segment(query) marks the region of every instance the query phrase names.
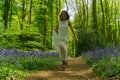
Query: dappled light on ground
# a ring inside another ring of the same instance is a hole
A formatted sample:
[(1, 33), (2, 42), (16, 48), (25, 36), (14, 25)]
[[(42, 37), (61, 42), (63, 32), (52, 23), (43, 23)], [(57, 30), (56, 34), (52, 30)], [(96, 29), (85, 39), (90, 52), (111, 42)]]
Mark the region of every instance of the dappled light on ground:
[(93, 69), (89, 69), (91, 68), (86, 64), (86, 62), (82, 60), (83, 59), (79, 57), (77, 58), (69, 58), (68, 61), (68, 65), (65, 71), (64, 72), (61, 68), (61, 65), (57, 65), (59, 66), (52, 70), (40, 71), (39, 71), (32, 73), (30, 73), (28, 78), (24, 79), (27, 80), (100, 80), (100, 78), (91, 70)]

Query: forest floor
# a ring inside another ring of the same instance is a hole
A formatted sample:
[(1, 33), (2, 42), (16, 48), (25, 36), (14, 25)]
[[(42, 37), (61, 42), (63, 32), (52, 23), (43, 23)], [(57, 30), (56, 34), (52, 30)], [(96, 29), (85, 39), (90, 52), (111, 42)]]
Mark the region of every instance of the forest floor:
[(30, 75), (24, 80), (101, 80), (93, 71), (86, 63), (81, 57), (77, 57), (79, 58), (68, 58), (68, 64), (65, 70), (63, 70), (61, 69), (61, 65), (58, 65), (55, 69), (51, 70), (38, 71), (33, 73), (28, 74)]

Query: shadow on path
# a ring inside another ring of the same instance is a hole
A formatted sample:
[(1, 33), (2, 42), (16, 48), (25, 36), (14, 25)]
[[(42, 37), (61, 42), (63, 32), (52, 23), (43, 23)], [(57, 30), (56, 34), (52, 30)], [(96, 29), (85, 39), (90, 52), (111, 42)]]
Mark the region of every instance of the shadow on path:
[(69, 58), (68, 61), (68, 65), (65, 71), (64, 72), (61, 68), (61, 66), (56, 67), (56, 69), (52, 70), (43, 71), (39, 71), (34, 73), (30, 73), (29, 77), (24, 80), (100, 80), (100, 79), (88, 66), (84, 60), (80, 57), (77, 58)]

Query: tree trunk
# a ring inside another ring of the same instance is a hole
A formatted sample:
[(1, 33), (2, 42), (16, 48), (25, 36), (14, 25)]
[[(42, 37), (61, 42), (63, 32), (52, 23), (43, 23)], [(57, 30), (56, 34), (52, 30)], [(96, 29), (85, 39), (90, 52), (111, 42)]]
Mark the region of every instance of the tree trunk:
[(113, 39), (115, 47), (117, 44), (117, 20), (116, 22), (117, 18), (117, 12), (116, 1), (115, 1), (114, 5), (115, 3), (115, 17), (114, 15), (115, 23), (115, 27), (114, 32), (113, 35), (114, 33)]
[(100, 0), (101, 9), (102, 13), (102, 30), (101, 28), (102, 40), (104, 46), (105, 44), (106, 38), (105, 29), (106, 31), (105, 26), (105, 18), (103, 5), (102, 0)]
[(11, 6), (10, 11), (10, 16), (9, 27), (11, 27), (12, 17), (12, 10), (13, 4), (12, 6), (13, 1), (10, 2), (10, 8)]
[(22, 18), (20, 26), (20, 30), (24, 29), (23, 28), (25, 16), (25, 0), (23, 0), (22, 3)]
[(106, 34), (107, 42), (109, 43), (113, 42), (112, 38), (112, 34), (113, 35), (111, 31), (112, 31), (112, 25), (110, 23), (111, 18), (110, 20), (109, 7), (109, 2), (106, 0), (105, 1), (105, 17), (106, 21), (105, 19), (106, 23), (105, 22), (106, 30)]
[(52, 31), (54, 26), (53, 25), (53, 0), (50, 0), (50, 8), (51, 6), (50, 10), (51, 22), (50, 20), (51, 24), (51, 28), (52, 26), (51, 31), (51, 43), (50, 44), (52, 48)]
[(95, 32), (94, 31), (95, 36), (96, 46), (100, 46), (98, 44), (98, 39), (99, 41), (98, 37), (99, 39), (98, 30), (98, 23), (97, 18), (96, 5), (96, 0), (93, 0), (92, 15), (93, 17), (93, 29)]
[(58, 3), (58, 1), (56, 1), (56, 22), (58, 22), (58, 18), (59, 14), (58, 16), (59, 12)]
[(85, 9), (85, 5), (84, 0), (82, 0), (82, 5), (83, 7), (82, 8), (83, 13), (82, 16), (83, 14), (82, 18), (83, 16), (82, 20), (83, 18), (82, 22), (84, 29), (86, 26), (86, 18)]
[(5, 0), (4, 5), (4, 11), (3, 15), (4, 25), (4, 30), (5, 32), (8, 27), (8, 21), (9, 13), (10, 1), (12, 0)]
[(33, 0), (30, 1), (30, 6), (29, 17), (29, 24), (31, 24), (31, 20), (32, 8), (32, 4)]
[(61, 9), (61, 0), (59, 0), (59, 13)]
[(69, 9), (68, 5), (67, 0), (65, 0), (67, 11), (69, 11)]
[[(45, 7), (44, 12), (44, 29), (43, 33), (44, 31), (43, 36), (43, 44), (44, 48), (43, 51), (45, 51), (46, 47), (46, 39), (47, 27), (47, 21), (46, 17), (47, 13), (46, 15), (47, 11), (47, 9)], [(46, 5), (47, 7), (46, 0), (44, 1), (44, 5)]]
[(81, 16), (82, 18), (81, 14), (80, 7), (79, 5), (81, 5), (79, 0), (75, 0), (77, 11), (79, 18), (78, 26), (82, 25), (81, 24), (82, 19)]

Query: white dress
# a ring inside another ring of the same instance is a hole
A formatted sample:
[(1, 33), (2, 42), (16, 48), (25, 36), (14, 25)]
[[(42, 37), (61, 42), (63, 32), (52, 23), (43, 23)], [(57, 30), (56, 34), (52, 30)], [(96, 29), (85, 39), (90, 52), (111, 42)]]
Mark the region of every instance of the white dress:
[(66, 60), (67, 56), (68, 40), (69, 39), (68, 35), (68, 20), (64, 21), (59, 21), (59, 26), (58, 35), (54, 29), (53, 28), (52, 40), (52, 44), (55, 49), (60, 53), (62, 60)]

